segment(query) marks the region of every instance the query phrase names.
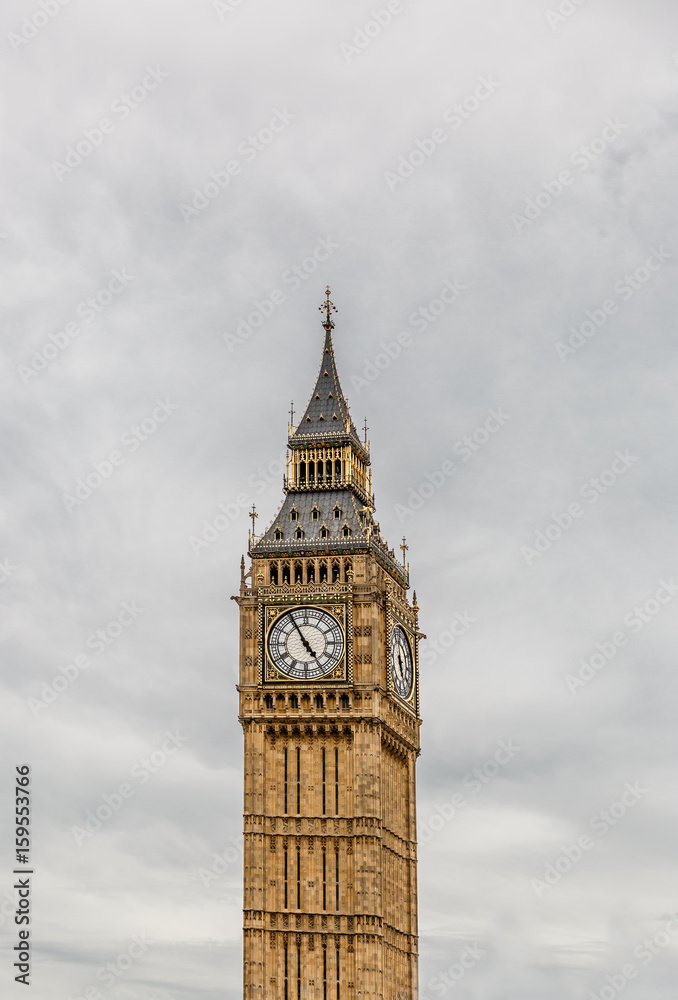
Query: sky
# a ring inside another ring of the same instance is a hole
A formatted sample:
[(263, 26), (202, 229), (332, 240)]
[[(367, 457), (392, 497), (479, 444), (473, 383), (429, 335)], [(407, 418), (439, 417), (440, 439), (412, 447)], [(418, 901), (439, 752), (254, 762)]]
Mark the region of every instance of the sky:
[(337, 309), (333, 345), (355, 425), (368, 421), (378, 521), (391, 547), (405, 535), (421, 624), (422, 753), (418, 763), (420, 998), (506, 1000), (670, 1000), (678, 977), (675, 639), (678, 602), (675, 350), (678, 115), (678, 10), (669, 0), (462, 0), (310, 2), (6, 0), (2, 12), (2, 395), (2, 491), (0, 549), (2, 748), (1, 995), (23, 996), (14, 978), (14, 768), (30, 765), (32, 1000), (235, 1000), (241, 993), (241, 870), (242, 734), (237, 718), (237, 588), (253, 502), (263, 531), (279, 509), (290, 402), (303, 411), (314, 384), (324, 336), (317, 310), (329, 282)]

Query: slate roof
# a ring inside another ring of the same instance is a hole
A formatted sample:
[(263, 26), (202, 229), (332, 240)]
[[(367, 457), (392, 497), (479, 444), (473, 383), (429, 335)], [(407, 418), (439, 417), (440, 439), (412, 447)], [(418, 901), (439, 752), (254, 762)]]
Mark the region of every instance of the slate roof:
[[(278, 548), (298, 548), (300, 540), (296, 538), (296, 529), (301, 528), (308, 548), (326, 547), (335, 542), (349, 544), (342, 534), (343, 528), (347, 525), (351, 533), (349, 537), (357, 544), (366, 541), (358, 511), (363, 507), (351, 490), (330, 490), (324, 491), (299, 493), (291, 492), (287, 494), (275, 519), (262, 537), (261, 541), (275, 541), (276, 528), (282, 531), (284, 545), (279, 541), (275, 543)], [(323, 525), (328, 529), (329, 535), (328, 539), (322, 539), (320, 533)], [(339, 507), (341, 514), (338, 519), (334, 517), (334, 507)], [(313, 519), (313, 509), (319, 511), (317, 520)], [(293, 509), (297, 514), (297, 520), (293, 521), (291, 515)], [(251, 548), (254, 554), (258, 549), (259, 542)]]
[[(276, 517), (263, 535), (250, 545), (250, 555), (299, 554), (312, 551), (342, 552), (371, 550), (383, 564), (408, 586), (407, 573), (379, 532), (379, 528), (369, 511), (360, 516), (359, 511), (365, 510), (356, 496), (349, 490), (324, 491), (300, 493), (291, 492), (286, 495)], [(328, 530), (328, 538), (322, 538), (320, 532), (324, 525)], [(339, 506), (341, 513), (339, 518), (334, 517), (334, 507)], [(351, 534), (346, 538), (342, 532), (347, 524)], [(282, 539), (276, 540), (275, 533), (278, 528), (282, 533)], [(304, 536), (300, 539), (295, 536), (300, 527)], [(318, 520), (313, 519), (313, 508), (318, 510)], [(293, 509), (297, 515), (297, 520), (290, 519)]]
[(316, 384), (306, 409), (294, 433), (290, 439), (290, 443), (312, 443), (312, 439), (321, 440), (339, 440), (350, 441), (367, 457), (365, 445), (361, 441), (352, 420), (347, 402), (342, 391), (336, 366), (331, 334), (331, 329), (326, 329), (325, 339), (322, 357)]

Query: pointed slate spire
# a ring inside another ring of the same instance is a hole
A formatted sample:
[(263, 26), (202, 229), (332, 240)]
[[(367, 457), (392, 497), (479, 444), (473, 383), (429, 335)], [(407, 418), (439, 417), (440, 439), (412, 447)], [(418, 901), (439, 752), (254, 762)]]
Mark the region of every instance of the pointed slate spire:
[(321, 309), (325, 334), (322, 358), (313, 394), (295, 429), (293, 405), (290, 412), (287, 471), (284, 480), (284, 500), (269, 527), (259, 537), (250, 532), (249, 554), (287, 559), (296, 554), (352, 555), (358, 552), (371, 551), (380, 565), (406, 590), (409, 585), (407, 568), (399, 563), (372, 516), (376, 506), (372, 490), (369, 448), (366, 424), (364, 442), (358, 435), (339, 381), (332, 341), (332, 311), (337, 311), (331, 302), (329, 286)]
[(322, 324), (325, 330), (325, 339), (319, 372), (315, 386), (307, 407), (292, 436), (291, 442), (298, 438), (324, 440), (351, 440), (361, 452), (365, 452), (365, 445), (360, 439), (351, 417), (347, 402), (343, 394), (336, 366), (331, 333), (334, 326), (331, 316), (331, 311), (336, 309), (330, 299), (329, 285), (326, 290), (326, 301), (319, 309), (325, 313), (325, 319)]

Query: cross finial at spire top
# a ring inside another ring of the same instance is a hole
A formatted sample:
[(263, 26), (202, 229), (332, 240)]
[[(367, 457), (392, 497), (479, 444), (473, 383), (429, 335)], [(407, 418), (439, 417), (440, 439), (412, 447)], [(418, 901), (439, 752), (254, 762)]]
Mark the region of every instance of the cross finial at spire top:
[(325, 312), (326, 317), (322, 325), (325, 329), (328, 332), (334, 328), (334, 324), (331, 318), (331, 311), (337, 312), (338, 311), (330, 299), (330, 288), (328, 284), (326, 288), (326, 301), (319, 307), (319, 311)]

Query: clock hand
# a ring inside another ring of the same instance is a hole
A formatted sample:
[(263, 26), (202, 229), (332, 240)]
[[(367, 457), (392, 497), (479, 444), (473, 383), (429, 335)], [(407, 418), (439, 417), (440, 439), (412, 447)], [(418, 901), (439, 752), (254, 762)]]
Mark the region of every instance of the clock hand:
[(317, 658), (317, 655), (310, 645), (305, 637), (301, 631), (299, 626), (292, 615), (292, 620), (301, 638), (303, 644), (306, 650), (315, 658)]

